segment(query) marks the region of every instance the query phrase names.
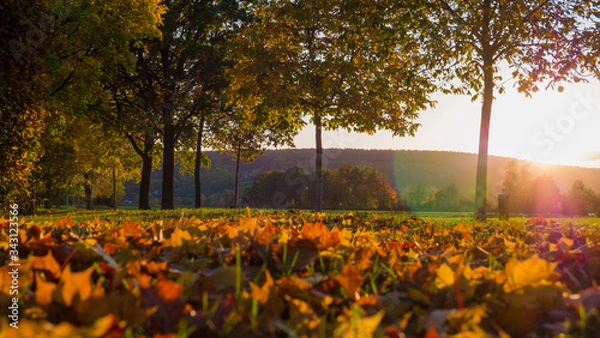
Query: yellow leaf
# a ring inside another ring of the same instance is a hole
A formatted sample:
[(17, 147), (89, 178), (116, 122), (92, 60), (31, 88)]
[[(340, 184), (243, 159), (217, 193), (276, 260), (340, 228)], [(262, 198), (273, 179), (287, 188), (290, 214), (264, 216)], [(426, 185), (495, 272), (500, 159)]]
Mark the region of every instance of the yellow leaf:
[(239, 230), (249, 235), (250, 236), (254, 235), (258, 226), (258, 218), (248, 217), (245, 218), (240, 220), (240, 223)]
[(289, 241), (290, 235), (290, 231), (286, 228), (282, 228), (278, 234), (277, 239), (280, 244), (288, 243)]
[(443, 289), (447, 287), (453, 286), (455, 281), (455, 276), (454, 272), (448, 265), (444, 263), (438, 268), (434, 282), (436, 288), (439, 290)]
[(178, 228), (176, 228), (169, 239), (164, 241), (163, 244), (164, 247), (179, 247), (183, 245), (183, 241), (186, 240), (192, 240), (192, 238), (190, 234), (187, 230), (181, 230)]
[(503, 286), (504, 291), (508, 293), (517, 290), (526, 286), (534, 286), (548, 279), (555, 269), (555, 264), (547, 261), (536, 255), (523, 261), (519, 261), (514, 257), (511, 258), (506, 265), (505, 271), (506, 281)]
[(382, 319), (385, 314), (385, 311), (381, 310), (372, 316), (359, 318), (358, 321), (348, 320), (343, 321), (340, 325), (336, 328), (334, 336), (337, 337), (350, 338), (354, 338), (373, 337), (374, 334)]
[(109, 330), (115, 322), (115, 318), (113, 314), (109, 314), (105, 316), (97, 319), (91, 327), (87, 328), (85, 335), (92, 337), (101, 337), (105, 335)]

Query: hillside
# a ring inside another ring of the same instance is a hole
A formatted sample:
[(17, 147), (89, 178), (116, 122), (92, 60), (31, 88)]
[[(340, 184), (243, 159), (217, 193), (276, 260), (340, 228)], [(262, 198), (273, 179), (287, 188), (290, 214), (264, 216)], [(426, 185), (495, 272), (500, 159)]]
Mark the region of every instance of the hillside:
[[(477, 154), (437, 151), (388, 150), (336, 149), (325, 149), (323, 158), (324, 168), (336, 169), (345, 164), (373, 166), (387, 176), (391, 185), (399, 192), (409, 185), (421, 181), (426, 182), (438, 188), (443, 188), (454, 182), (462, 194), (473, 200), (474, 192)], [(250, 164), (241, 164), (241, 189), (249, 186), (258, 174), (265, 171), (282, 170), (297, 165), (308, 171), (314, 171), (315, 149), (285, 149), (283, 150), (270, 150)], [(561, 192), (565, 193), (576, 179), (582, 180), (584, 184), (596, 192), (600, 192), (600, 169), (595, 169), (561, 166), (543, 166), (531, 163), (531, 173), (533, 178), (543, 174), (552, 175)], [(224, 191), (233, 189), (233, 179), (235, 164), (229, 156), (212, 152), (206, 153), (212, 161), (211, 170), (202, 170), (203, 194), (210, 196), (217, 194), (221, 196)], [(511, 158), (490, 156), (488, 171), (488, 191), (493, 201), (501, 191), (505, 168)], [(176, 196), (188, 203), (193, 197), (193, 180), (191, 176), (176, 174)], [(156, 199), (160, 194), (160, 170), (153, 172), (152, 190)], [(137, 195), (136, 184), (131, 183), (127, 185), (128, 195)], [(522, 164), (527, 162), (517, 160)]]

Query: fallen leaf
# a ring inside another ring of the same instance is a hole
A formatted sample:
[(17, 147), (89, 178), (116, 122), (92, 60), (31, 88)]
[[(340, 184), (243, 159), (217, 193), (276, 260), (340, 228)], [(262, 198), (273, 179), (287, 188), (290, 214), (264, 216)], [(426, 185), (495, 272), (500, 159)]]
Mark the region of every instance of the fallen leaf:
[(184, 241), (187, 240), (191, 242), (192, 238), (190, 234), (187, 230), (182, 230), (178, 228), (177, 227), (171, 235), (169, 239), (164, 240), (163, 245), (163, 247), (180, 247), (182, 246)]
[(449, 287), (453, 286), (455, 281), (455, 273), (447, 264), (443, 263), (437, 270), (436, 275), (434, 282), (435, 287), (439, 290)]
[(555, 264), (545, 260), (536, 255), (535, 255), (523, 261), (519, 261), (516, 257), (512, 257), (507, 263), (505, 269), (506, 281), (503, 286), (503, 290), (508, 293), (522, 288), (526, 286), (534, 286), (540, 282), (547, 280), (553, 273), (555, 268)]
[(36, 274), (35, 279), (36, 283), (36, 287), (35, 296), (36, 303), (43, 306), (52, 303), (52, 297), (53, 293), (57, 286), (57, 284), (43, 280), (40, 276)]
[(344, 268), (341, 274), (336, 275), (334, 278), (340, 285), (344, 290), (349, 297), (354, 297), (355, 293), (359, 291), (363, 283), (363, 278), (355, 266), (348, 262)]
[(92, 294), (92, 287), (91, 276), (94, 271), (94, 267), (92, 266), (81, 272), (72, 272), (69, 263), (66, 267), (61, 276), (57, 286), (54, 292), (55, 298), (60, 300), (67, 306), (71, 306), (76, 296), (78, 296), (79, 302), (88, 299)]
[(376, 330), (385, 314), (384, 310), (381, 310), (375, 314), (371, 316), (366, 317), (362, 317), (355, 321), (351, 319), (347, 319), (342, 322), (335, 330), (335, 337), (352, 338), (373, 337)]

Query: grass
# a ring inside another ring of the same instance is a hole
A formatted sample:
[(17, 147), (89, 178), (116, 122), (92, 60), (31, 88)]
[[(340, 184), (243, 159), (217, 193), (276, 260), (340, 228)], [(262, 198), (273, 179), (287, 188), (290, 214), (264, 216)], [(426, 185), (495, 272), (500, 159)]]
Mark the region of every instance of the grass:
[[(24, 216), (24, 220), (42, 223), (55, 221), (68, 216), (75, 222), (84, 222), (98, 219), (118, 222), (127, 219), (131, 219), (144, 221), (178, 219), (182, 217), (190, 217), (194, 216), (200, 219), (208, 219), (218, 217), (234, 218), (247, 213), (246, 209), (212, 208), (203, 208), (199, 209), (185, 208), (170, 210), (153, 209), (149, 210), (138, 210), (134, 207), (124, 206), (117, 209), (90, 210), (61, 207), (49, 209), (40, 208), (35, 216)], [(288, 210), (288, 215), (311, 221), (322, 219), (327, 223), (340, 223), (344, 220), (354, 217), (365, 219), (377, 219), (377, 223), (383, 225), (396, 226), (411, 219), (417, 218), (450, 226), (463, 222), (468, 223), (473, 223), (473, 213), (465, 212), (417, 212), (395, 211), (367, 211), (329, 210), (318, 213), (304, 210)], [(600, 226), (600, 217), (547, 217), (557, 221), (561, 224), (571, 223), (584, 226)], [(282, 210), (264, 209), (253, 209), (252, 214), (259, 216), (266, 216), (274, 213), (281, 214)], [(524, 225), (530, 217), (511, 217), (508, 223), (515, 225)], [(497, 223), (504, 222), (491, 213), (486, 222)]]

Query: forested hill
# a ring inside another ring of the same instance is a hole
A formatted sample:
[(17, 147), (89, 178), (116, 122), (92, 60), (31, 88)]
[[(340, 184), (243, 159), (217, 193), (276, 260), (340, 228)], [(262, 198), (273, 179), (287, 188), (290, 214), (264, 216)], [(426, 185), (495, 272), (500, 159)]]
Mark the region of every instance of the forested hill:
[[(387, 176), (392, 187), (400, 194), (407, 186), (423, 181), (434, 188), (442, 189), (454, 183), (461, 194), (470, 200), (474, 199), (476, 163), (477, 154), (436, 151), (332, 149), (324, 149), (324, 168), (336, 169), (345, 164), (372, 166)], [(287, 149), (283, 150), (270, 150), (251, 163), (240, 165), (240, 182), (241, 194), (251, 185), (255, 177), (262, 172), (287, 169), (297, 165), (309, 172), (314, 172), (315, 149)], [(227, 155), (208, 151), (207, 156), (212, 160), (211, 170), (202, 170), (202, 193), (207, 198), (205, 206), (218, 206), (229, 205), (234, 184), (235, 162)], [(552, 177), (563, 194), (567, 192), (575, 180), (580, 179), (586, 186), (596, 192), (600, 192), (600, 169), (591, 169), (562, 166), (544, 167), (531, 163), (531, 179), (546, 174)], [(501, 192), (507, 165), (512, 159), (503, 157), (490, 156), (488, 173), (489, 185), (488, 191), (491, 201), (495, 201), (497, 194)], [(176, 172), (175, 185), (175, 197), (185, 205), (193, 204), (194, 188), (193, 177)], [(161, 180), (160, 170), (156, 170), (152, 175), (151, 194), (155, 204), (159, 203)], [(127, 187), (128, 198), (136, 200), (138, 189), (136, 183), (128, 182)], [(525, 161), (518, 161), (519, 166), (525, 165)]]
[[(471, 198), (474, 192), (477, 154), (439, 151), (385, 150), (338, 149), (324, 149), (323, 163), (325, 168), (336, 169), (345, 164), (373, 166), (388, 177), (390, 183), (399, 193), (408, 185), (421, 181), (426, 182), (438, 188), (442, 188), (450, 184), (454, 183), (465, 196)], [(265, 171), (282, 170), (297, 165), (309, 171), (314, 171), (315, 149), (286, 149), (284, 150), (270, 150), (258, 158), (252, 163), (241, 166), (242, 176), (247, 179)], [(574, 180), (579, 179), (583, 181), (585, 185), (595, 191), (600, 193), (600, 169), (595, 169), (561, 166), (545, 167), (531, 163), (531, 174), (533, 178), (545, 174), (552, 176), (559, 188), (563, 193), (568, 191)], [(489, 190), (491, 194), (498, 193), (502, 186), (506, 165), (513, 159), (504, 157), (489, 156), (488, 174)], [(213, 168), (229, 168), (234, 171), (234, 162), (227, 156), (209, 151), (208, 155), (213, 162)], [(519, 160), (519, 165), (527, 163)]]

